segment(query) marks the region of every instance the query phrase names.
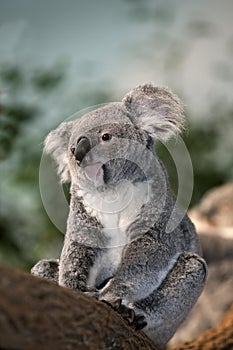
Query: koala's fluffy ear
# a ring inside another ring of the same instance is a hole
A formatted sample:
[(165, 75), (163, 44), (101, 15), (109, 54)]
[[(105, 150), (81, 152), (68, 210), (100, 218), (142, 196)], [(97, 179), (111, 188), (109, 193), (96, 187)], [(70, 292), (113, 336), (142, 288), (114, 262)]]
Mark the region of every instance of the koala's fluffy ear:
[(123, 102), (129, 112), (129, 116), (134, 124), (146, 131), (155, 139), (165, 141), (174, 135), (176, 135), (182, 130), (184, 125), (183, 110), (183, 106), (177, 96), (176, 96), (167, 89), (162, 87), (158, 87), (151, 84), (146, 84), (144, 85), (140, 85), (131, 91), (124, 97)]
[(70, 175), (68, 167), (68, 148), (69, 140), (71, 135), (71, 131), (74, 121), (64, 122), (57, 128), (49, 133), (45, 140), (45, 145), (44, 149), (46, 153), (51, 155), (56, 162), (58, 166), (57, 170), (60, 177), (62, 183), (69, 182), (70, 180)]

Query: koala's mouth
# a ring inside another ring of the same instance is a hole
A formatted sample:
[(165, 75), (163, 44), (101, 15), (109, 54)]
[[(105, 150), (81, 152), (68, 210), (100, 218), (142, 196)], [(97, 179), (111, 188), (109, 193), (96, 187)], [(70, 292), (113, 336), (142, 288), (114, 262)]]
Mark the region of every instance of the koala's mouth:
[(104, 163), (98, 162), (94, 163), (90, 163), (85, 165), (84, 167), (84, 171), (86, 175), (87, 178), (91, 181), (95, 183), (98, 183), (103, 182), (104, 175), (104, 171), (103, 164)]

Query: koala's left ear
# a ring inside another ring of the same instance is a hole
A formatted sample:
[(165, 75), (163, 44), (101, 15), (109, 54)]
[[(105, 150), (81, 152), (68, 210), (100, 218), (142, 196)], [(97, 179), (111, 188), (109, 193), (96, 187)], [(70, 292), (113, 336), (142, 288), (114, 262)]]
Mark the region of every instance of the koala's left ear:
[(122, 101), (129, 112), (129, 116), (134, 124), (145, 130), (155, 139), (165, 141), (174, 135), (177, 135), (184, 128), (183, 106), (177, 96), (176, 96), (167, 89), (162, 87), (158, 87), (151, 84), (146, 84), (144, 85), (140, 85), (127, 94)]
[(59, 127), (49, 133), (45, 140), (45, 144), (44, 149), (47, 154), (50, 154), (57, 164), (57, 171), (61, 179), (61, 183), (70, 182), (70, 175), (68, 165), (68, 146), (71, 133), (74, 124), (73, 120), (69, 122), (65, 122), (61, 123)]

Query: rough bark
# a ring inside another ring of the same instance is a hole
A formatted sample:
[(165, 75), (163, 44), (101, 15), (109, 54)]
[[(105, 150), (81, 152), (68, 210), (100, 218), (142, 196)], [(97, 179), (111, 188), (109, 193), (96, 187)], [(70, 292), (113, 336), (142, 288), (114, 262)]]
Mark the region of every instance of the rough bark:
[(60, 287), (45, 280), (40, 279), (23, 272), (1, 265), (0, 268), (0, 350), (11, 350), (49, 350), (66, 350), (121, 349), (148, 349), (155, 350), (157, 349), (142, 331), (136, 331), (127, 325), (127, 323), (118, 314), (105, 304), (83, 294)]
[[(25, 273), (0, 264), (0, 350), (42, 350), (47, 349), (66, 350), (77, 350), (140, 349), (155, 350), (157, 349), (142, 331), (134, 331), (118, 314), (105, 304), (80, 293), (60, 287), (48, 281), (37, 278)], [(172, 350), (228, 350), (233, 349), (233, 306), (219, 326), (204, 333), (194, 341), (175, 348)]]

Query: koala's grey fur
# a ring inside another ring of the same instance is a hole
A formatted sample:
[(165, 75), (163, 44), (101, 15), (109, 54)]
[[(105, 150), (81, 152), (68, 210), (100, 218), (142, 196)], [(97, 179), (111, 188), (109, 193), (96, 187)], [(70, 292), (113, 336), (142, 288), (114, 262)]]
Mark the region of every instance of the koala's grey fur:
[[(62, 182), (71, 181), (71, 195), (70, 210), (64, 244), (59, 264), (58, 283), (63, 286), (95, 295), (101, 300), (105, 300), (111, 303), (119, 299), (128, 307), (134, 310), (136, 315), (144, 314), (147, 324), (143, 331), (159, 346), (164, 345), (172, 336), (179, 325), (185, 318), (199, 296), (204, 286), (207, 271), (205, 262), (201, 257), (199, 242), (193, 225), (186, 215), (172, 232), (167, 232), (166, 227), (174, 206), (174, 199), (170, 193), (165, 170), (155, 153), (154, 144), (157, 140), (166, 140), (180, 132), (183, 127), (183, 109), (179, 99), (166, 89), (147, 84), (139, 86), (127, 94), (121, 102), (109, 104), (85, 115), (80, 119), (61, 124), (58, 128), (49, 134), (45, 142), (45, 150), (55, 159)], [(33, 274), (49, 278), (51, 264), (42, 260), (32, 270)], [(51, 274), (53, 280), (57, 272), (53, 260)]]

